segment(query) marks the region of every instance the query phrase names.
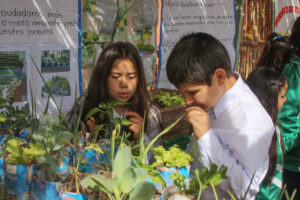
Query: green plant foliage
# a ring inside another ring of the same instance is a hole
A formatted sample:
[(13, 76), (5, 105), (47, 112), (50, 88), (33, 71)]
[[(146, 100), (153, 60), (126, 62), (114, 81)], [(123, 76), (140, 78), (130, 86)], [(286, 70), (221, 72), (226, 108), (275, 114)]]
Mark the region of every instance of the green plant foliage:
[(55, 174), (55, 170), (58, 165), (62, 162), (65, 157), (66, 153), (66, 147), (69, 146), (71, 140), (73, 136), (71, 132), (63, 130), (63, 128), (59, 126), (52, 118), (48, 118), (45, 123), (41, 119), (38, 129), (32, 133), (32, 140), (40, 144), (45, 151), (45, 154), (37, 158), (37, 163), (44, 168), (48, 169), (48, 174), (50, 179), (54, 178)]
[(154, 149), (154, 154), (156, 161), (152, 164), (155, 166), (178, 167), (180, 167), (189, 166), (190, 162), (194, 161), (190, 154), (187, 153), (178, 147), (178, 145), (174, 145), (168, 150), (166, 150), (163, 146), (159, 146), (155, 148)]
[(208, 188), (210, 186), (214, 187), (215, 186), (219, 185), (222, 181), (222, 180), (227, 178), (226, 173), (227, 169), (228, 168), (223, 165), (219, 168), (219, 171), (216, 164), (211, 164), (210, 169), (205, 168), (201, 170), (201, 174), (197, 168), (195, 171), (195, 177), (190, 178), (190, 180), (189, 184), (185, 184), (185, 178), (182, 174), (180, 176), (178, 172), (171, 175), (170, 176), (173, 180), (175, 185), (179, 191), (184, 193), (187, 194), (191, 194), (193, 195), (201, 193), (201, 190)]
[(36, 117), (30, 112), (29, 103), (27, 103), (22, 107), (14, 106), (14, 91), (18, 83), (14, 81), (11, 85), (6, 88), (6, 93), (4, 96), (4, 87), (0, 87), (0, 122), (4, 123), (7, 127), (9, 133), (13, 133), (14, 131), (18, 131), (29, 127), (33, 127), (34, 128), (38, 121)]
[(157, 103), (162, 104), (162, 107), (167, 108), (174, 107), (180, 105), (185, 104), (184, 98), (180, 95), (176, 94), (175, 92), (172, 94), (167, 92), (161, 91), (160, 92), (160, 93), (152, 97), (151, 100), (153, 102), (159, 102)]
[(10, 164), (17, 165), (24, 164), (28, 164), (35, 163), (36, 160), (38, 156), (43, 156), (47, 152), (43, 149), (43, 145), (39, 143), (29, 143), (29, 147), (26, 145), (22, 145), (22, 140), (17, 138), (13, 138), (8, 141), (5, 149), (8, 153), (7, 163)]
[(139, 51), (147, 51), (154, 52), (155, 48), (156, 47), (154, 47), (150, 44), (146, 44), (144, 39), (142, 39), (138, 41), (137, 48)]
[(92, 175), (87, 177), (83, 179), (80, 183), (83, 187), (97, 191), (102, 191), (108, 195), (109, 199), (114, 200), (123, 200), (127, 199), (131, 200), (144, 199), (142, 200), (152, 199), (155, 193), (155, 189), (153, 184), (147, 182), (149, 175), (145, 169), (139, 168), (130, 168), (131, 158), (131, 149), (127, 146), (119, 149), (114, 159), (114, 165), (112, 173), (112, 178), (107, 178), (101, 175)]

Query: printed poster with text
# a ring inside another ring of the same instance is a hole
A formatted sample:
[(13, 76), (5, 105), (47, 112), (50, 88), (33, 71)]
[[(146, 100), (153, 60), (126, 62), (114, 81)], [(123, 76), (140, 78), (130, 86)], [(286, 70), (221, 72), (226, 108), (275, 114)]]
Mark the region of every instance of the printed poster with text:
[(212, 35), (221, 41), (226, 48), (231, 59), (231, 65), (234, 65), (236, 56), (233, 41), (234, 43), (235, 29), (235, 1), (229, 0), (212, 0), (208, 1), (186, 0), (162, 0), (161, 40), (159, 52), (160, 54), (160, 66), (157, 86), (160, 88), (168, 88), (172, 89), (175, 87), (167, 80), (166, 70), (165, 66), (166, 66), (167, 59), (172, 49), (178, 40), (183, 36), (189, 33), (196, 32), (204, 32)]
[(300, 1), (298, 0), (288, 0), (284, 1), (278, 0), (280, 1), (275, 1), (275, 12), (274, 21), (275, 32), (280, 33), (280, 34), (285, 36), (289, 36), (291, 32), (292, 26), (294, 23), (296, 19), (296, 18), (300, 16)]
[(0, 87), (3, 88), (3, 95), (6, 96), (9, 87), (13, 88), (13, 94), (16, 105), (23, 105), (28, 102), (31, 107), (31, 95), (35, 103), (37, 111), (40, 114), (45, 110), (50, 92), (54, 98), (50, 98), (49, 105), (49, 113), (57, 113), (57, 107), (61, 108), (63, 112), (69, 111), (72, 107), (75, 98), (75, 94), (79, 95), (79, 62), (79, 26), (80, 8), (80, 1), (72, 0), (21, 0), (1, 0), (0, 15)]

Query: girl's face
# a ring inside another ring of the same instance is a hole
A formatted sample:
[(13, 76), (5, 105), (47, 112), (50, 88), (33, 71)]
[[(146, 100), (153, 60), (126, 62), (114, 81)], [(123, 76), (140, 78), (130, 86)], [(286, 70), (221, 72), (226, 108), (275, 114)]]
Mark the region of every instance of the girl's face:
[(286, 100), (286, 99), (285, 95), (288, 87), (288, 85), (286, 81), (285, 84), (281, 89), (278, 95), (278, 111), (280, 111), (284, 104)]
[(109, 97), (111, 101), (114, 100), (124, 102), (128, 102), (135, 93), (137, 88), (138, 81), (138, 77), (136, 68), (132, 62), (128, 59), (117, 59), (114, 63), (108, 78), (108, 89)]

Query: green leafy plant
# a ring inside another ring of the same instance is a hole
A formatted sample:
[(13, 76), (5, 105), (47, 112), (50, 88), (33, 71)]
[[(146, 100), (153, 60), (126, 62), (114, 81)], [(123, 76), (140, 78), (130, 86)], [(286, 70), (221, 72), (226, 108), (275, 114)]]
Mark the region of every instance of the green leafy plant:
[(218, 169), (217, 165), (215, 164), (211, 164), (210, 169), (205, 168), (201, 170), (201, 174), (197, 168), (195, 171), (195, 177), (190, 178), (190, 182), (188, 185), (185, 181), (185, 177), (183, 175), (179, 175), (179, 173), (178, 172), (171, 175), (170, 176), (173, 180), (175, 185), (180, 192), (187, 194), (196, 195), (198, 194), (198, 199), (200, 198), (202, 190), (207, 188), (210, 186), (212, 187), (216, 198), (217, 200), (217, 195), (215, 190), (215, 186), (219, 185), (222, 181), (222, 180), (227, 178), (226, 175), (227, 168), (223, 165)]
[(8, 154), (6, 161), (9, 164), (15, 165), (26, 164), (31, 164), (35, 163), (37, 158), (41, 156), (45, 155), (46, 151), (43, 149), (43, 145), (39, 143), (31, 143), (27, 144), (26, 142), (24, 143), (22, 139), (16, 138), (15, 138), (8, 140), (5, 150)]
[(155, 193), (155, 189), (153, 184), (147, 182), (149, 175), (146, 170), (138, 167), (134, 168), (130, 167), (131, 163), (131, 149), (126, 146), (119, 149), (114, 159), (114, 163), (111, 178), (108, 178), (102, 175), (92, 175), (87, 177), (83, 179), (80, 183), (83, 187), (97, 191), (101, 191), (107, 194), (110, 200), (117, 200), (127, 199), (131, 200), (136, 199), (152, 199)]
[(114, 118), (113, 115), (113, 107), (116, 106), (128, 105), (128, 103), (126, 102), (113, 101), (109, 103), (101, 103), (96, 107), (89, 111), (90, 112), (86, 115), (85, 120), (86, 121), (92, 117), (93, 116), (97, 115), (100, 120), (104, 120), (105, 116), (106, 118), (107, 116), (109, 123), (96, 125), (93, 131), (92, 136), (93, 134), (95, 139), (96, 139), (99, 133), (99, 131), (104, 130), (105, 132), (105, 137), (108, 138), (109, 138), (113, 130), (117, 125), (126, 126), (130, 125), (131, 123), (130, 121), (126, 119)]
[(194, 161), (193, 160), (192, 156), (184, 151), (177, 146), (179, 145), (174, 145), (168, 150), (166, 150), (163, 146), (159, 146), (155, 148), (154, 149), (154, 154), (156, 161), (152, 164), (155, 166), (177, 167), (180, 167), (189, 166), (190, 162)]
[(42, 119), (40, 124), (37, 130), (32, 133), (32, 141), (40, 143), (45, 151), (45, 154), (37, 158), (37, 162), (42, 168), (47, 169), (47, 176), (51, 181), (55, 179), (56, 173), (56, 169), (64, 159), (66, 155), (67, 149), (73, 136), (71, 132), (61, 129), (55, 122), (53, 118), (48, 118), (44, 124), (43, 119)]
[(175, 93), (175, 91), (173, 94), (168, 92), (160, 91), (160, 93), (153, 96), (151, 99), (152, 102), (157, 102), (161, 107), (166, 108), (174, 107), (180, 105), (185, 104), (184, 98), (180, 95)]
[(6, 88), (6, 92), (5, 97), (3, 97), (5, 88), (4, 87), (0, 87), (0, 91), (1, 95), (0, 100), (0, 122), (4, 123), (7, 125), (7, 129), (11, 134), (14, 131), (16, 126), (15, 125), (18, 120), (15, 118), (23, 112), (22, 108), (16, 107), (14, 105), (14, 91), (18, 84), (15, 80), (11, 85)]

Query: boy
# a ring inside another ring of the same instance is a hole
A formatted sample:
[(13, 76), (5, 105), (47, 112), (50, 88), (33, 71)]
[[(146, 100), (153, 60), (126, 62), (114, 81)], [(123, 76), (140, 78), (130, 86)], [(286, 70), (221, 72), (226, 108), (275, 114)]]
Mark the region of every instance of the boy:
[(205, 33), (195, 33), (183, 37), (175, 46), (168, 59), (166, 68), (169, 81), (177, 87), (184, 97), (187, 104), (192, 105), (186, 109), (186, 117), (193, 127), (193, 136), (191, 139), (190, 150), (196, 161), (192, 167), (202, 168), (203, 167), (209, 168), (213, 162), (219, 166), (224, 165), (227, 167), (227, 180), (223, 181), (219, 188), (225, 197), (226, 191), (229, 190), (240, 199), (245, 193), (253, 175), (255, 173), (247, 198), (253, 199), (259, 190), (259, 185), (265, 176), (268, 169), (268, 153), (269, 147), (274, 130), (272, 120), (259, 101), (243, 81), (241, 76), (237, 73), (232, 72), (229, 56), (225, 48), (217, 39), (210, 35)]

